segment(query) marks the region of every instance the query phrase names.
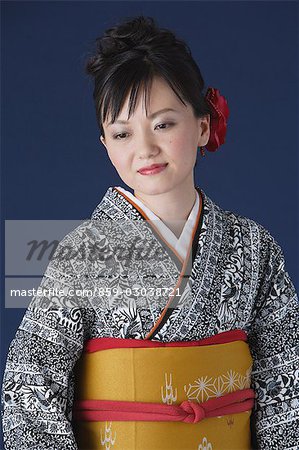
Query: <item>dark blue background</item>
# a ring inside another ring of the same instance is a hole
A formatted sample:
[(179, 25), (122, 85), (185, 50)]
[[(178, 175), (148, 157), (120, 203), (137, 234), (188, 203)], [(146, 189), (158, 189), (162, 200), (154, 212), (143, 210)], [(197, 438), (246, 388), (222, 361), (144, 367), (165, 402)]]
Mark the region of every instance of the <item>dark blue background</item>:
[[(201, 70), (207, 86), (216, 87), (228, 99), (230, 114), (226, 143), (215, 154), (206, 152), (206, 158), (199, 158), (196, 170), (196, 183), (220, 206), (251, 218), (267, 228), (283, 248), (289, 273), (298, 289), (297, 267), (298, 241), (298, 178), (297, 165), (298, 143), (298, 27), (297, 18), (298, 4), (293, 2), (109, 2), (39, 1), (35, 2), (7, 2), (2, 4), (2, 218), (10, 219), (86, 219), (99, 202), (108, 186), (119, 185), (126, 187), (118, 176), (98, 141), (98, 134), (92, 97), (92, 83), (84, 73), (83, 66), (95, 38), (124, 17), (144, 14), (154, 17), (159, 25), (172, 29), (188, 43)], [(2, 296), (2, 366), (5, 360), (8, 347), (25, 310), (4, 310), (4, 294)]]

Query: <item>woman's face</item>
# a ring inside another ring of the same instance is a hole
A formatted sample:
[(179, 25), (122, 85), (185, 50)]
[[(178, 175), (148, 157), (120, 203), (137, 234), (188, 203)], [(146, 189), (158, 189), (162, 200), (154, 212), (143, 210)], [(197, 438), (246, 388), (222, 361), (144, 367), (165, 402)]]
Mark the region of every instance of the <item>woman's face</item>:
[[(124, 183), (134, 190), (134, 194), (153, 195), (169, 192), (178, 188), (183, 189), (189, 189), (194, 186), (193, 171), (197, 155), (197, 147), (206, 145), (209, 138), (209, 116), (202, 118), (195, 118), (191, 105), (185, 106), (177, 97), (171, 88), (163, 79), (156, 77), (153, 82), (149, 98), (148, 111), (148, 116), (146, 116), (143, 99), (143, 95), (139, 95), (134, 113), (126, 123), (129, 98), (127, 98), (119, 116), (113, 124), (109, 124), (111, 119), (109, 116), (103, 125), (105, 140), (101, 135), (101, 141), (106, 148), (111, 161)], [(145, 175), (140, 173), (139, 169), (153, 164), (167, 164), (164, 170), (157, 173)], [(172, 109), (172, 111), (160, 111), (166, 109)]]

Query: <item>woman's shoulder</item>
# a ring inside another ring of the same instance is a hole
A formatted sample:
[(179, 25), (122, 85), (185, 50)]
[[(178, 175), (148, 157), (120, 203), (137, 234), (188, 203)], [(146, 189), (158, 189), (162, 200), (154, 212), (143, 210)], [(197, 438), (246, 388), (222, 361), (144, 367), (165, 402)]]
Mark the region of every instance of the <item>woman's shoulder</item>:
[(95, 241), (105, 233), (107, 234), (107, 228), (110, 221), (105, 213), (105, 209), (103, 205), (111, 193), (113, 188), (110, 186), (98, 204), (92, 210), (89, 217), (85, 219), (75, 227), (65, 234), (59, 242), (59, 246), (67, 246), (74, 247), (80, 244), (85, 244), (91, 241)]
[(204, 192), (204, 197), (208, 204), (208, 210), (213, 209), (215, 212), (214, 216), (218, 215), (223, 227), (232, 237), (238, 234), (245, 240), (250, 243), (252, 247), (256, 244), (260, 247), (266, 247), (269, 251), (281, 252), (281, 248), (279, 243), (273, 232), (267, 226), (256, 219), (242, 214), (234, 209), (226, 209), (216, 202), (212, 200)]
[(78, 250), (83, 251), (83, 248), (89, 248), (97, 242), (103, 239), (107, 235), (107, 231), (105, 228), (105, 224), (100, 220), (86, 219), (77, 226), (64, 235), (58, 243), (57, 250), (65, 248)]

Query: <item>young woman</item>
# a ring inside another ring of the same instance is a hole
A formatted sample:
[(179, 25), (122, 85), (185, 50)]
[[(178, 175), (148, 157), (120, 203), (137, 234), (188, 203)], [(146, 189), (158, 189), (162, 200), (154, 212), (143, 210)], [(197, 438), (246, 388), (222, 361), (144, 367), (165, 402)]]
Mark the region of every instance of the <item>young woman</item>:
[[(140, 16), (128, 20), (109, 30), (99, 39), (96, 53), (87, 61), (87, 71), (95, 80), (94, 97), (101, 141), (112, 163), (127, 187), (109, 187), (90, 217), (61, 241), (45, 273), (40, 286), (45, 291), (32, 300), (10, 346), (3, 383), (3, 422), (5, 449), (105, 449), (140, 450), (293, 449), (298, 448), (298, 389), (295, 384), (298, 373), (298, 301), (294, 287), (286, 270), (283, 253), (279, 245), (267, 230), (255, 221), (219, 207), (194, 182), (194, 168), (199, 153), (217, 150), (224, 141), (228, 114), (228, 103), (216, 88), (209, 88), (205, 94), (203, 79), (187, 45), (168, 30), (158, 28), (153, 19)], [(51, 294), (53, 287), (61, 293)]]

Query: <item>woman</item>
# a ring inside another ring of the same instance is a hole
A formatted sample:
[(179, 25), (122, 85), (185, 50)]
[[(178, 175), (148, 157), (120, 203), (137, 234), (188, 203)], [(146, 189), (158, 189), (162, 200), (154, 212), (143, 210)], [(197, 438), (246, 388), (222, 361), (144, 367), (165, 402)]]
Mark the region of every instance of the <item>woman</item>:
[[(194, 169), (198, 152), (215, 151), (224, 141), (228, 111), (227, 103), (217, 89), (211, 88), (203, 95), (204, 81), (188, 47), (168, 30), (158, 28), (152, 19), (140, 16), (110, 29), (98, 41), (97, 52), (87, 61), (87, 72), (95, 78), (94, 97), (101, 141), (121, 178), (133, 193), (122, 187), (109, 187), (89, 220), (84, 222), (61, 241), (41, 283), (46, 293), (33, 299), (10, 346), (3, 384), (5, 449), (27, 448), (52, 449), (103, 448), (147, 450), (158, 449), (267, 449), (296, 448), (298, 441), (298, 402), (295, 391), (295, 380), (298, 369), (298, 301), (294, 287), (286, 270), (283, 253), (277, 242), (264, 227), (250, 219), (220, 208), (194, 182)], [(59, 298), (50, 295), (53, 286), (61, 291)]]

